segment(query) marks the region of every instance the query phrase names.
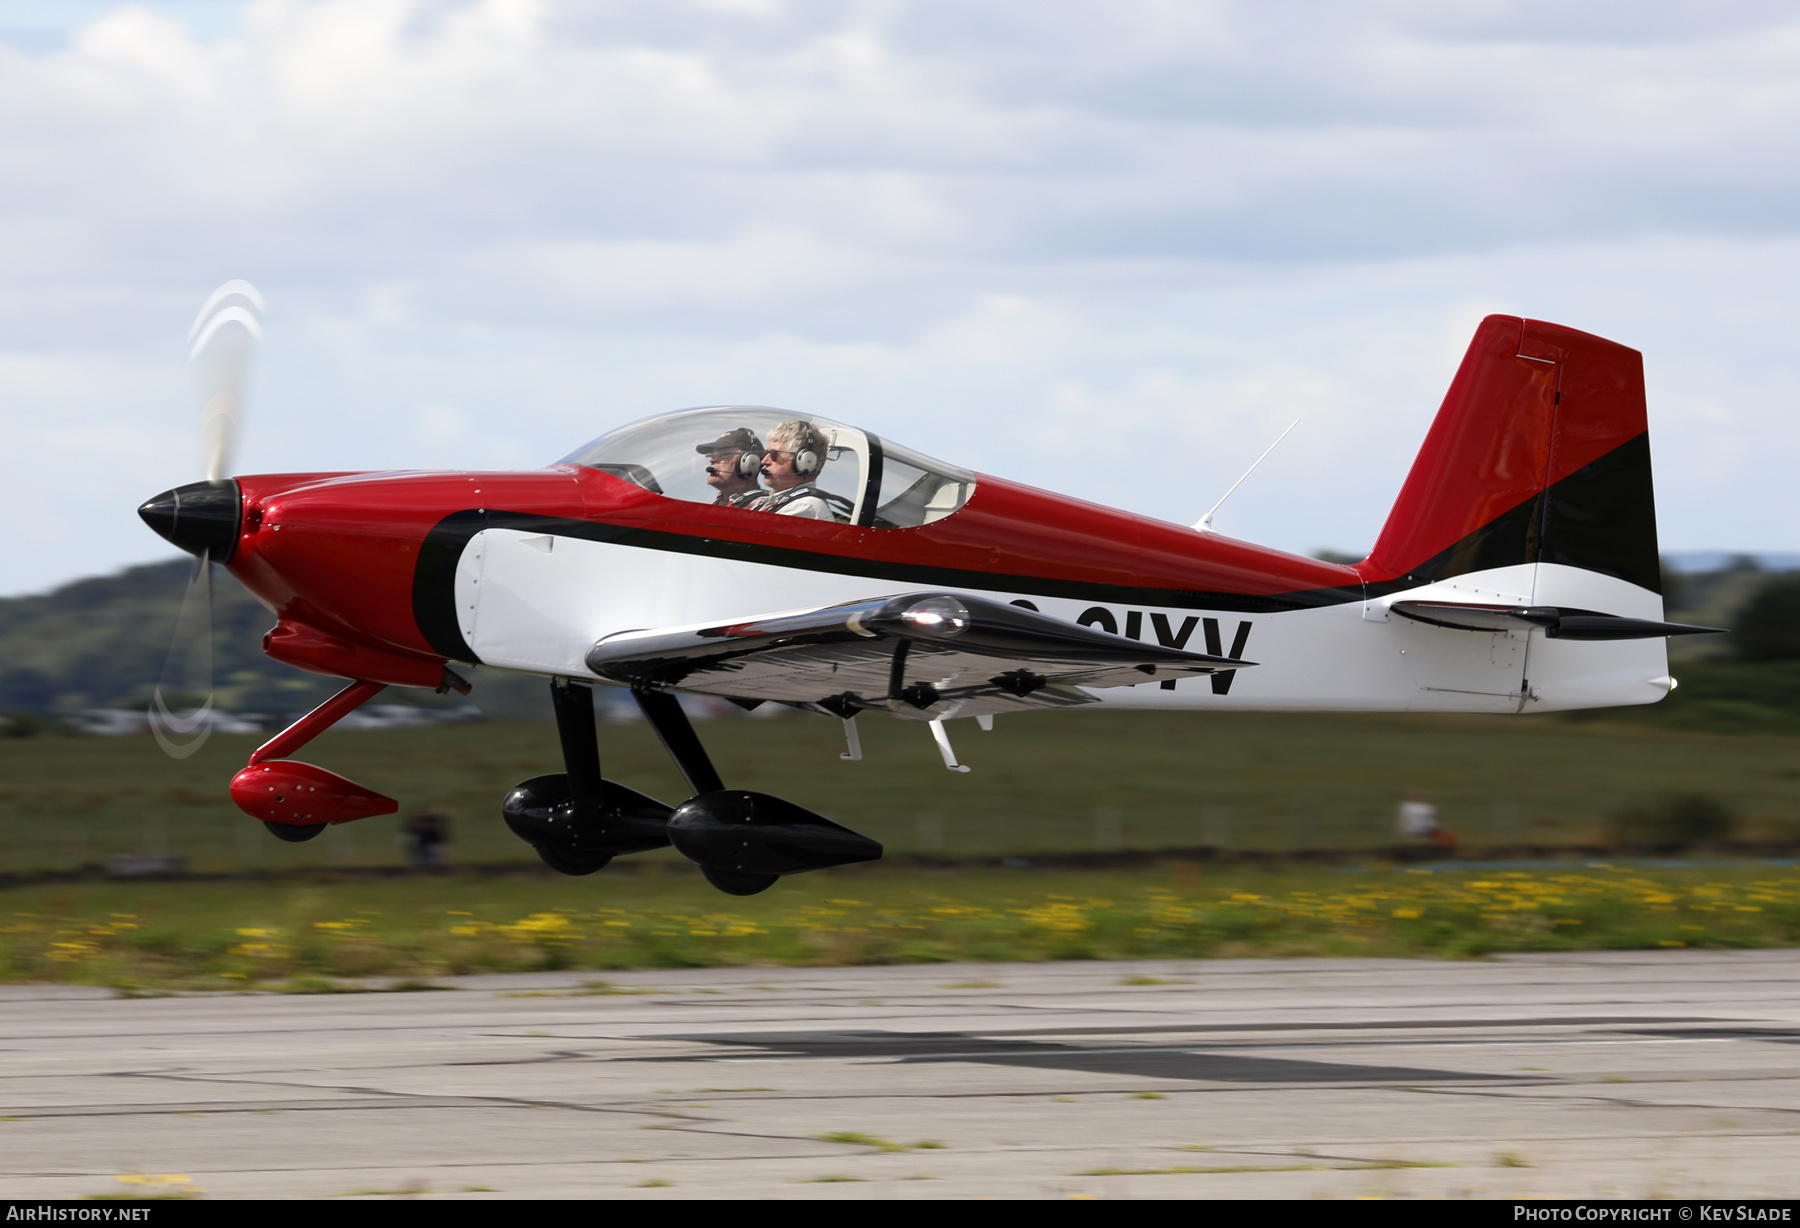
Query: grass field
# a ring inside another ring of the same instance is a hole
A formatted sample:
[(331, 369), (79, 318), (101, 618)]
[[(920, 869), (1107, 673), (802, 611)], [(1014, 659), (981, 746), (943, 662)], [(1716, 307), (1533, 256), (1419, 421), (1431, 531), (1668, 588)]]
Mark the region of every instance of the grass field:
[(1574, 864), (1562, 871), (1449, 871), (1420, 868), (1213, 870), (1177, 863), (1124, 871), (848, 869), (787, 879), (760, 897), (719, 896), (689, 867), (570, 880), (541, 873), (367, 880), (43, 885), (6, 892), (0, 926), (0, 979), (76, 982), (142, 990), (276, 987), (317, 993), (358, 977), (428, 978), (475, 972), (735, 965), (759, 966), (1254, 955), (1364, 955), (1466, 958), (1506, 951), (1791, 945), (1800, 938), (1800, 870), (1759, 864), (1674, 870)]
[[(393, 817), (343, 826), (304, 846), (281, 845), (231, 807), (223, 787), (256, 740), (218, 737), (191, 760), (168, 761), (148, 739), (0, 739), (0, 868), (15, 872), (91, 865), (114, 853), (180, 853), (198, 872), (273, 872), (232, 881), (156, 883), (67, 882), (15, 887), (0, 896), (0, 977), (154, 988), (331, 988), (344, 978), (554, 968), (796, 964), (1260, 954), (1364, 954), (1466, 957), (1511, 950), (1692, 945), (1752, 946), (1800, 942), (1800, 871), (1773, 865), (1651, 870), (1570, 864), (1566, 870), (1471, 872), (1380, 867), (1266, 868), (1174, 861), (1114, 870), (864, 867), (792, 878), (751, 900), (720, 896), (668, 849), (584, 879), (549, 875), (496, 818), (497, 800), (512, 783), (557, 766), (550, 725), (496, 724), (328, 734), (304, 756), (411, 803), (445, 804), (457, 812), (455, 860), (516, 871), (389, 878), (331, 875), (333, 869), (398, 863)], [(727, 782), (785, 795), (884, 841), (893, 853), (1034, 854), (1114, 848), (1368, 849), (1391, 845), (1394, 805), (1407, 789), (1430, 790), (1466, 847), (1595, 842), (1620, 805), (1688, 792), (1713, 795), (1738, 813), (1740, 837), (1793, 840), (1800, 826), (1800, 736), (1718, 734), (1548, 719), (1074, 713), (1001, 720), (993, 733), (957, 730), (969, 775), (945, 772), (923, 727), (865, 720), (865, 761), (841, 762), (838, 723), (809, 717), (715, 720), (700, 727)], [(602, 726), (607, 774), (670, 801), (685, 796), (651, 732), (640, 723)]]
[[(1594, 843), (1620, 805), (1678, 793), (1709, 793), (1734, 808), (1744, 838), (1788, 841), (1800, 836), (1800, 736), (1715, 734), (1547, 718), (1050, 713), (1002, 719), (985, 735), (965, 720), (952, 726), (968, 775), (945, 772), (924, 726), (877, 718), (862, 720), (865, 761), (843, 763), (839, 723), (817, 716), (709, 721), (699, 726), (728, 784), (786, 796), (879, 839), (892, 851), (985, 855), (1122, 848), (1361, 849), (1391, 844), (1394, 807), (1408, 789), (1428, 789), (1465, 846)], [(190, 760), (168, 761), (148, 738), (0, 738), (0, 872), (75, 868), (120, 853), (174, 853), (199, 872), (399, 863), (395, 817), (336, 827), (308, 845), (282, 845), (234, 810), (224, 788), (258, 739), (218, 736)], [(531, 861), (531, 854), (498, 821), (498, 800), (514, 782), (561, 766), (550, 725), (498, 722), (427, 729), (331, 733), (301, 755), (413, 805), (432, 801), (456, 812), (454, 860), (471, 865)], [(601, 726), (606, 774), (673, 803), (686, 795), (650, 730), (642, 722)]]

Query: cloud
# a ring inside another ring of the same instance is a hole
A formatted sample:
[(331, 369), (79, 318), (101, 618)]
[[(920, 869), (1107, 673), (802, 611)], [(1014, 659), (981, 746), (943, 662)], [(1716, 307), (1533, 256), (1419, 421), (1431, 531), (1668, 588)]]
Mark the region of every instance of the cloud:
[(657, 5), (539, 0), (260, 0), (235, 11), (171, 2), (50, 6), (0, 39), (0, 410), (15, 448), (0, 472), (44, 526), (25, 534), (6, 585), (17, 591), (158, 553), (129, 512), (136, 501), (189, 476), (193, 418), (179, 340), (201, 299), (228, 276), (253, 279), (270, 298), (269, 339), (247, 426), (243, 464), (266, 468), (541, 462), (620, 421), (682, 404), (753, 400), (836, 414), (962, 463), (1174, 519), (1191, 521), (1295, 415), (1307, 420), (1221, 513), (1221, 528), (1292, 548), (1367, 544), (1481, 312), (1515, 310), (1616, 336), (1648, 353), (1668, 543), (1792, 549), (1797, 505), (1779, 458), (1792, 443), (1794, 274), (1800, 272), (1800, 25), (1786, 5), (1392, 1), (1352, 7), (1238, 0), (994, 3), (989, 0), (711, 0)]

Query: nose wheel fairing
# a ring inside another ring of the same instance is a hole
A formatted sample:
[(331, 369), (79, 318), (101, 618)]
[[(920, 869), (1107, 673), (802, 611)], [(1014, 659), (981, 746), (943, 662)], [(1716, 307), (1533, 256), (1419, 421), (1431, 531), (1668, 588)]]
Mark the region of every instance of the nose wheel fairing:
[(252, 752), (248, 765), (231, 779), (230, 796), (241, 811), (263, 822), (268, 831), (285, 842), (298, 843), (314, 839), (326, 826), (398, 811), (398, 802), (319, 766), (286, 758), (385, 688), (380, 682), (355, 681)]

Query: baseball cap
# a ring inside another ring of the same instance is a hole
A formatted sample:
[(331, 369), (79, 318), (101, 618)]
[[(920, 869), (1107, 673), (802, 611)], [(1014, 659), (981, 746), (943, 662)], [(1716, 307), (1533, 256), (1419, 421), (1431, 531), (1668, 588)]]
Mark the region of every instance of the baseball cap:
[(716, 440), (696, 446), (695, 451), (703, 455), (718, 452), (738, 452), (761, 451), (762, 447), (754, 432), (748, 428), (740, 427), (726, 432)]

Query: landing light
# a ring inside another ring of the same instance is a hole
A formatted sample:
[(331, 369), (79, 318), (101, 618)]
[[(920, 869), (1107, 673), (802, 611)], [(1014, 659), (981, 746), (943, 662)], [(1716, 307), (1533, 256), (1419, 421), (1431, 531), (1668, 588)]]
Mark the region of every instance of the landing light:
[(934, 597), (921, 602), (907, 609), (902, 615), (902, 620), (919, 628), (939, 634), (956, 635), (968, 628), (970, 618), (968, 610), (958, 601), (945, 597)]

